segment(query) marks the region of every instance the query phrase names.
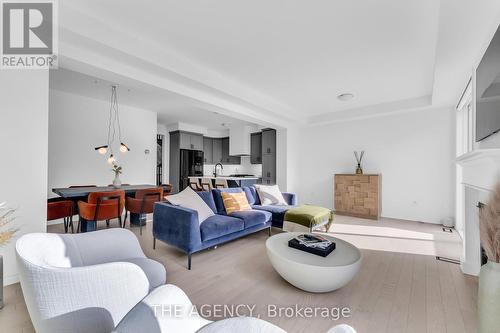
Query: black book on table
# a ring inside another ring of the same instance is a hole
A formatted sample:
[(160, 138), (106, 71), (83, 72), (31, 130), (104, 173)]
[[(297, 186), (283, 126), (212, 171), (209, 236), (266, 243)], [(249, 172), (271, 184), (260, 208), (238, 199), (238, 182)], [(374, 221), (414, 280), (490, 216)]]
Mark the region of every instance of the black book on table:
[(323, 249), (319, 248), (308, 247), (300, 243), (297, 239), (294, 238), (290, 240), (289, 239), (288, 246), (305, 252), (324, 257), (328, 256), (336, 247), (336, 244), (332, 241), (331, 245), (326, 248)]

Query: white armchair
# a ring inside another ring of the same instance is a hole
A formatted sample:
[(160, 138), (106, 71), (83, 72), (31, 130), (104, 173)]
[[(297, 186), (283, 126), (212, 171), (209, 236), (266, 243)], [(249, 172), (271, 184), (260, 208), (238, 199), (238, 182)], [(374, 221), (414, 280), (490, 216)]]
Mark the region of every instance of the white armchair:
[[(118, 332), (128, 332), (128, 324), (142, 322), (143, 326), (146, 320), (153, 320), (158, 329), (147, 331), (154, 333), (167, 331), (161, 321), (150, 316), (137, 316), (147, 304), (164, 305), (181, 300), (186, 305), (190, 305), (189, 298), (178, 288), (171, 285), (164, 285), (166, 273), (164, 266), (156, 261), (146, 258), (134, 234), (125, 229), (111, 229), (82, 234), (51, 234), (39, 233), (23, 235), (16, 243), (16, 251), (22, 289), (33, 324), (38, 333), (57, 333), (61, 332), (84, 333), (108, 333), (114, 330), (123, 319)], [(186, 332), (192, 332), (210, 322), (200, 318), (189, 318), (197, 328)], [(129, 314), (137, 320), (123, 320)]]

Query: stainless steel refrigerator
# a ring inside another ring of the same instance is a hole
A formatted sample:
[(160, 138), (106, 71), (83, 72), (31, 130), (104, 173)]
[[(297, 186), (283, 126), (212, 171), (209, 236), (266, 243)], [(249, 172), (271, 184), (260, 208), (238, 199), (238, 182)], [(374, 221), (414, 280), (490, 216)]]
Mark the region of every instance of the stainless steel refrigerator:
[(189, 177), (203, 177), (203, 165), (204, 155), (203, 151), (194, 150), (190, 150), (180, 149), (180, 168), (179, 191), (184, 189), (189, 186)]

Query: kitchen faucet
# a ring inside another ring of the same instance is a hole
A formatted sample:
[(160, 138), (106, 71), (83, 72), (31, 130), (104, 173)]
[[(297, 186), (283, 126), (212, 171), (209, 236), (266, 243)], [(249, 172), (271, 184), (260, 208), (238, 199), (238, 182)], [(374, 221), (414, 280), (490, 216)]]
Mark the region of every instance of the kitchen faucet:
[(221, 172), (222, 174), (223, 166), (221, 163), (217, 163), (214, 167), (214, 171), (213, 173), (214, 177), (218, 178), (217, 177), (217, 166), (220, 166), (221, 168)]

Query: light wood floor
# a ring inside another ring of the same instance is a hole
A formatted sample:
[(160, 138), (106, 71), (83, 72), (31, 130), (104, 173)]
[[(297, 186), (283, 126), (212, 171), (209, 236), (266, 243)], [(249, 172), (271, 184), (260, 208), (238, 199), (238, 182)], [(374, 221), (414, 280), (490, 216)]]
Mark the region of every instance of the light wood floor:
[[(152, 240), (150, 228), (140, 237), (137, 228), (131, 228), (138, 236), (146, 255), (163, 263), (167, 269), (167, 281), (182, 288), (195, 304), (241, 304), (256, 305), (256, 313), (291, 333), (308, 332), (327, 332), (329, 328), (340, 323), (351, 324), (359, 333), (392, 332), (448, 332), (452, 333), (475, 332), (477, 320), (476, 314), (477, 278), (462, 274), (458, 265), (436, 260), (435, 255), (458, 258), (461, 250), (459, 238), (455, 232), (451, 234), (443, 233), (440, 226), (412, 222), (384, 219), (378, 221), (372, 221), (338, 216), (331, 231), (337, 237), (350, 241), (361, 249), (363, 256), (363, 264), (357, 277), (345, 287), (334, 292), (323, 294), (312, 294), (296, 289), (281, 278), (272, 268), (265, 253), (266, 230), (193, 256), (193, 270), (187, 271), (185, 255), (158, 241), (156, 250), (152, 250)], [(34, 332), (23, 299), (19, 283), (7, 287), (5, 291), (5, 308), (0, 311), (0, 332)], [(349, 307), (353, 313), (350, 318), (335, 321), (322, 318), (267, 318), (267, 307), (270, 303), (280, 306)], [(48, 227), (50, 232), (62, 232), (62, 225)]]

